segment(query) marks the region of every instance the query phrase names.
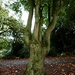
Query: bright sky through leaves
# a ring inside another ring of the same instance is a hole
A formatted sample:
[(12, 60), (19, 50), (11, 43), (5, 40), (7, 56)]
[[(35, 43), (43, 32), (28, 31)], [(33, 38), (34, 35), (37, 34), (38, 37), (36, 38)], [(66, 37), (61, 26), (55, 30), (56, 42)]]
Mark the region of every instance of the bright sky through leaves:
[[(26, 10), (25, 12), (23, 7), (22, 9), (22, 14), (21, 18), (25, 26), (26, 25), (27, 25), (28, 13)], [(16, 15), (18, 14), (14, 14), (16, 13), (10, 9), (8, 9), (9, 11), (9, 16), (13, 16), (14, 18), (18, 19), (20, 18)], [(34, 25), (35, 20), (33, 16), (32, 27), (31, 31), (32, 29), (33, 31)], [(8, 0), (3, 0), (3, 5), (5, 2), (6, 4)], [(12, 3), (17, 0), (10, 0), (11, 4)], [(4, 4), (3, 7), (5, 7)]]

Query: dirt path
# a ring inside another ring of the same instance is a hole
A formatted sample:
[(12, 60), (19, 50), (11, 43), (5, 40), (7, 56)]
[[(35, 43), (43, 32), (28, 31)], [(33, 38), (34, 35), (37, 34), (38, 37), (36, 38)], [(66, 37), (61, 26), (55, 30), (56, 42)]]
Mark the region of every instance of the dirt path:
[[(75, 57), (65, 57), (67, 58), (63, 57), (58, 57), (60, 58), (57, 57), (53, 58), (49, 57), (51, 58), (46, 58), (44, 62), (46, 64), (67, 64), (68, 63), (75, 64)], [(0, 60), (0, 66), (13, 65), (26, 65), (28, 63), (28, 59), (17, 59), (15, 60)]]
[(4, 66), (11, 65), (26, 65), (28, 62), (28, 60), (18, 60), (14, 61), (12, 60), (10, 61), (2, 61), (0, 62), (0, 66)]
[[(44, 62), (45, 64), (45, 72), (49, 75), (75, 75), (75, 57), (74, 56), (72, 57), (57, 57), (51, 58), (53, 57), (46, 58)], [(28, 64), (28, 59), (16, 59), (14, 60), (0, 60), (0, 75), (21, 75), (19, 74), (23, 73), (24, 69), (25, 70), (27, 62)]]

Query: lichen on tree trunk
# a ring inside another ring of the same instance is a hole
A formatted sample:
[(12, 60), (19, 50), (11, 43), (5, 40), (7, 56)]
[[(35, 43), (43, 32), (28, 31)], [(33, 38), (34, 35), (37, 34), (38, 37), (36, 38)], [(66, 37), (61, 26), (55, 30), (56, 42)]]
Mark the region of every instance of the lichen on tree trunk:
[[(50, 11), (50, 7), (49, 5), (49, 10), (48, 14), (49, 18), (48, 16), (49, 25), (48, 25), (46, 30), (45, 31), (44, 35), (42, 35), (41, 31), (42, 33), (43, 20), (42, 22), (43, 17), (42, 19), (43, 14), (41, 13), (44, 11), (42, 11), (44, 7), (42, 7), (42, 0), (35, 0), (35, 2), (36, 3), (33, 3), (37, 5), (34, 5), (34, 6), (35, 12), (35, 23), (33, 32), (32, 34), (30, 28), (31, 30), (31, 25), (32, 15), (31, 17), (31, 21), (29, 16), (29, 20), (28, 23), (30, 24), (27, 24), (28, 31), (31, 33), (32, 37), (30, 39), (30, 34), (29, 36), (27, 32), (27, 35), (24, 37), (26, 37), (25, 40), (25, 41), (28, 45), (30, 48), (30, 57), (28, 65), (26, 71), (22, 74), (25, 75), (44, 75), (44, 61), (45, 55), (49, 52), (50, 48), (50, 39), (51, 33), (55, 27), (58, 19), (58, 16), (61, 11), (63, 3), (63, 0), (60, 0), (59, 4), (60, 2), (60, 8), (59, 6), (57, 10), (54, 9), (58, 7), (54, 7), (56, 4), (55, 0), (51, 1), (53, 2), (53, 6), (52, 4), (53, 8), (51, 10), (52, 14), (51, 15), (52, 15), (52, 19), (51, 20), (53, 21), (50, 22), (50, 14), (49, 16)], [(31, 8), (33, 4), (32, 4), (34, 1), (32, 3), (32, 0), (30, 0), (31, 2), (30, 1), (31, 6)], [(32, 9), (33, 11), (33, 8)]]
[(28, 65), (26, 71), (22, 74), (25, 75), (44, 75), (44, 58), (42, 49), (40, 44), (35, 42), (31, 44), (30, 47), (30, 57)]

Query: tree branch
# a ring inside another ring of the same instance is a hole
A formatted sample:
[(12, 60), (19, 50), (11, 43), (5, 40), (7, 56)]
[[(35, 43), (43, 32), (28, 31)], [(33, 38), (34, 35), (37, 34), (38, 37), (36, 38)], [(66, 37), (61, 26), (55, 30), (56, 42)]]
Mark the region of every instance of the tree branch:
[(40, 13), (39, 25), (39, 40), (41, 43), (42, 39), (42, 30), (43, 20), (42, 11), (43, 9), (41, 5), (40, 9), (39, 13)]
[(27, 45), (29, 45), (31, 32), (31, 27), (33, 14), (34, 5), (34, 1), (30, 0), (29, 1), (30, 7), (28, 19), (26, 28), (25, 29), (25, 41)]
[(39, 40), (39, 28), (40, 20), (39, 22), (40, 18), (40, 9), (42, 2), (42, 0), (38, 0), (36, 1), (35, 14), (35, 22), (34, 31), (33, 35), (36, 40)]
[(62, 0), (61, 0), (59, 9), (53, 14), (53, 19), (51, 23), (48, 27), (44, 35), (44, 40), (43, 40), (45, 45), (47, 45), (47, 49), (50, 49), (50, 39), (51, 33), (55, 27), (58, 19), (58, 16), (61, 11), (63, 3)]
[(59, 8), (56, 12), (57, 15), (59, 15), (59, 14), (62, 10), (63, 4), (63, 0), (60, 0), (60, 3)]
[(34, 0), (33, 1), (31, 0), (29, 1), (30, 7), (29, 14), (27, 22), (27, 27), (26, 27), (29, 31), (30, 33), (31, 31), (31, 27), (33, 14), (34, 2)]

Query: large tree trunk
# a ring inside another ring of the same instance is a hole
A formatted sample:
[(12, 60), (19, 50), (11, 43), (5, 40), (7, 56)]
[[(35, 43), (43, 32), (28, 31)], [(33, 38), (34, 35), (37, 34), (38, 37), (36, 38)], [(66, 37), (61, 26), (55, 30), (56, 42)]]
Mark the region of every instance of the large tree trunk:
[(26, 71), (22, 74), (25, 75), (44, 75), (44, 59), (43, 52), (41, 46), (41, 44), (40, 43), (36, 43), (36, 41), (32, 43), (31, 42), (30, 49), (30, 57), (28, 65)]
[[(50, 50), (50, 39), (51, 33), (55, 27), (58, 19), (58, 16), (60, 12), (62, 7), (63, 1), (61, 0), (60, 7), (59, 6), (58, 10), (55, 10), (53, 7), (53, 15), (52, 13), (53, 18), (51, 22), (50, 21), (50, 13), (49, 15), (50, 11), (50, 5), (48, 9), (49, 9), (48, 15), (49, 17), (48, 18), (49, 24), (45, 32), (44, 36), (43, 37), (41, 33), (42, 31), (42, 22), (43, 24), (42, 19), (42, 8), (41, 10), (42, 4), (42, 0), (36, 0), (35, 3), (36, 1), (35, 5), (36, 3), (35, 10), (35, 24), (33, 33), (32, 38), (27, 40), (28, 39), (25, 38), (27, 42), (25, 43), (28, 43), (30, 48), (30, 57), (28, 65), (26, 71), (22, 74), (25, 75), (44, 75), (44, 62), (45, 54), (46, 56), (47, 52), (50, 52), (47, 50)], [(55, 6), (57, 4), (54, 3), (53, 5)], [(29, 25), (28, 29), (30, 27)], [(29, 38), (29, 34), (28, 37), (27, 38)], [(56, 0), (52, 0), (54, 1)]]

